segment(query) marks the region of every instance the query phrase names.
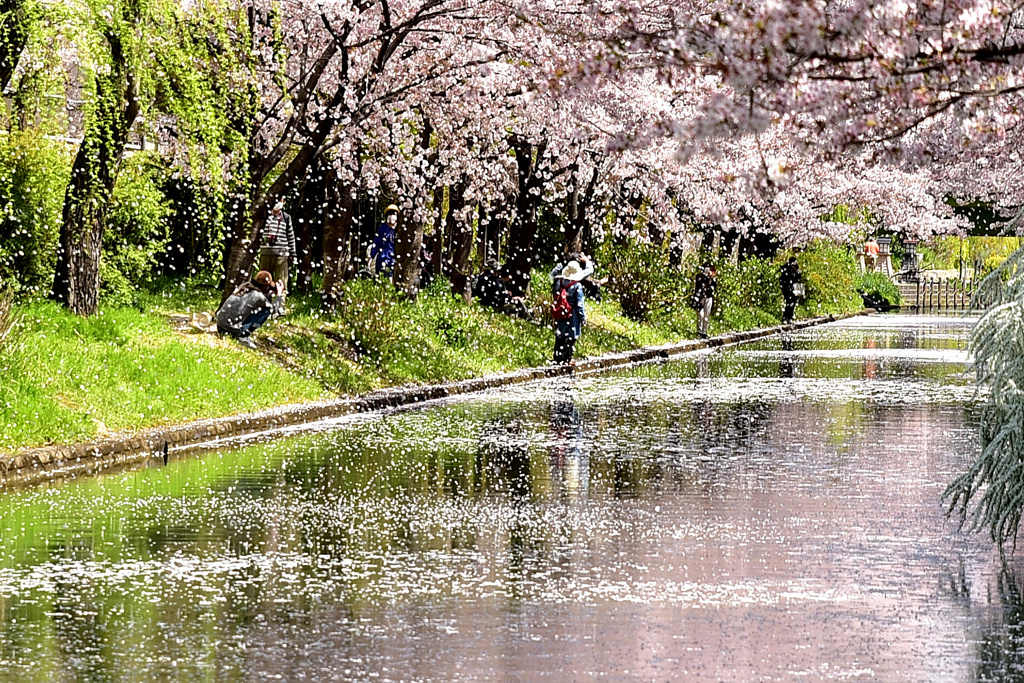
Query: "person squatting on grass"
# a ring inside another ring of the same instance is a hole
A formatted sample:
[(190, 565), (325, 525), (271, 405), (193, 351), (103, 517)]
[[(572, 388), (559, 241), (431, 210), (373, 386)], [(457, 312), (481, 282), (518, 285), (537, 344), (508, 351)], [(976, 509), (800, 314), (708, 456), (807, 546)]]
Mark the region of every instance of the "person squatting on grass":
[(484, 306), (507, 315), (518, 317), (532, 322), (533, 316), (522, 297), (513, 296), (508, 288), (508, 282), (510, 278), (507, 272), (501, 268), (496, 260), (488, 259), (482, 272), (474, 279), (472, 287), (472, 294)]
[[(553, 287), (552, 317), (555, 323), (555, 342), (553, 360), (554, 364), (572, 364), (575, 345), (585, 323), (584, 291), (580, 281), (589, 274), (575, 261), (571, 261), (565, 267), (555, 281)], [(562, 309), (560, 305), (563, 291), (569, 310)]]
[(289, 214), (283, 211), (283, 202), (278, 201), (272, 209), (267, 218), (263, 233), (263, 242), (260, 252), (259, 270), (269, 272), (275, 282), (281, 285), (279, 314), (283, 314), (283, 304), (287, 291), (287, 286), (289, 274), (289, 263), (296, 258), (296, 245), (292, 220)]
[(272, 314), (280, 310), (283, 299), (283, 282), (274, 282), (271, 273), (262, 269), (256, 275), (253, 281), (241, 285), (225, 301), (216, 314), (218, 332), (235, 337), (240, 344), (249, 348), (256, 348), (255, 344), (249, 336), (266, 322)]

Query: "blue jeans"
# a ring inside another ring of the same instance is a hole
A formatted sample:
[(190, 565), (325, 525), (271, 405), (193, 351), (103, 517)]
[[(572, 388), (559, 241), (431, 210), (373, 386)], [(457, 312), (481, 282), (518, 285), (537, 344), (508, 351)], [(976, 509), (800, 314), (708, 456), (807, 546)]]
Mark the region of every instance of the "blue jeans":
[(569, 334), (564, 334), (556, 330), (553, 362), (557, 364), (565, 364), (570, 363), (573, 359), (574, 353), (574, 349), (577, 339)]
[(268, 320), (271, 314), (271, 309), (267, 308), (253, 313), (244, 320), (240, 326), (239, 337), (248, 337)]

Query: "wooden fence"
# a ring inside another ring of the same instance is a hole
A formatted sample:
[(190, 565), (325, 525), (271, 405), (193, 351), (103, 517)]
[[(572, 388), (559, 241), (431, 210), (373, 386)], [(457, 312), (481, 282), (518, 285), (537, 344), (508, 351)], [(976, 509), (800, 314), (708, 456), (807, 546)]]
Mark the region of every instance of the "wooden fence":
[(902, 307), (922, 311), (965, 310), (984, 307), (984, 301), (975, 300), (976, 283), (969, 281), (964, 281), (957, 278), (947, 279), (923, 279), (917, 282), (899, 284), (903, 301)]

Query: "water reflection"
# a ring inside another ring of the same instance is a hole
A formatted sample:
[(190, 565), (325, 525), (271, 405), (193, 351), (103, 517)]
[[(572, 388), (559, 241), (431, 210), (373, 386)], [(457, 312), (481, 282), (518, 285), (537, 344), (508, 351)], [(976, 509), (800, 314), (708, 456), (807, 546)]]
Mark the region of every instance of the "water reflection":
[[(978, 664), (977, 681), (999, 681), (1020, 680), (1024, 675), (1024, 579), (1018, 562), (1005, 565), (1000, 573), (996, 585), (996, 595), (986, 598), (1002, 607), (983, 629), (978, 640)], [(964, 586), (964, 594), (969, 600), (969, 586)]]
[(489, 491), (506, 493), (511, 500), (519, 502), (528, 502), (532, 495), (532, 485), (531, 460), (525, 425), (521, 417), (505, 415), (503, 420), (485, 422), (481, 430), (475, 461), (475, 471), (478, 482), (486, 484)]
[(560, 492), (562, 501), (579, 501), (586, 498), (589, 488), (589, 450), (585, 442), (583, 423), (571, 386), (566, 386), (564, 390), (558, 394), (550, 404), (550, 421), (548, 450), (552, 485)]
[(355, 418), (331, 430), (204, 456), (161, 468), (10, 494), (0, 504), (0, 681), (376, 680), (809, 680), (863, 678), (885, 680), (1006, 680), (1020, 669), (1021, 584), (981, 537), (959, 535), (943, 517), (938, 495), (975, 452), (975, 412), (963, 344), (971, 321), (872, 317), (618, 373), (518, 386), (430, 409)]
[(779, 362), (779, 378), (793, 378), (796, 374), (796, 363), (792, 353), (794, 350), (794, 345), (791, 333), (785, 332), (780, 336), (781, 348), (784, 353)]

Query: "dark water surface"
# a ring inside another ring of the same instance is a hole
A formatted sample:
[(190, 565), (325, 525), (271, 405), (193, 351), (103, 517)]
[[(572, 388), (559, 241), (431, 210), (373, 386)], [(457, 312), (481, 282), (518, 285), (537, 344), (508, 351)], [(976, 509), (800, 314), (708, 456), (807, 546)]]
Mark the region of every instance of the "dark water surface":
[(1024, 677), (1024, 571), (1005, 570), (986, 536), (962, 534), (943, 515), (940, 493), (976, 454), (976, 399), (965, 348), (972, 319), (909, 317), (862, 318), (661, 365), (498, 390), (460, 402), (335, 422), (331, 429), (265, 441), (149, 469), (5, 494), (0, 504), (0, 681), (351, 681), (796, 680), (971, 681)]

